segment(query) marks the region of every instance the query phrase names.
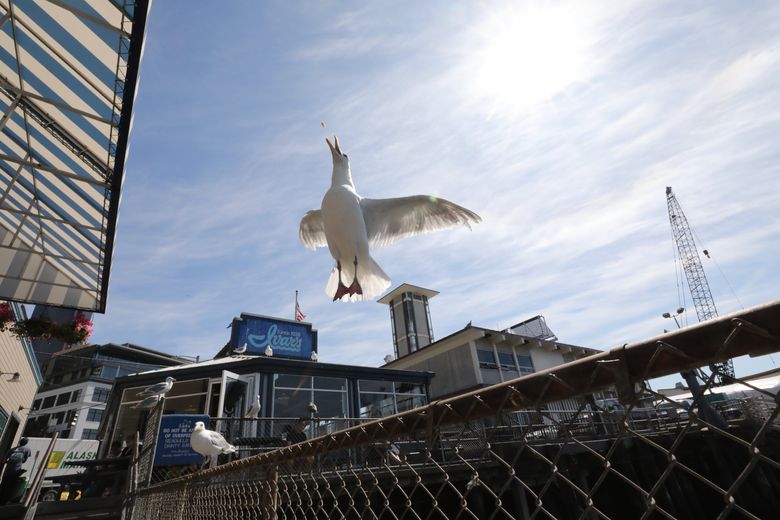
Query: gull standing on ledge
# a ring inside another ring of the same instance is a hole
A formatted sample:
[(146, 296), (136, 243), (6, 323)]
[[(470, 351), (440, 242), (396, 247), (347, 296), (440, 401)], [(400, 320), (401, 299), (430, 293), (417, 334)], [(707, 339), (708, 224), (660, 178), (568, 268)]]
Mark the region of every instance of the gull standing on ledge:
[(235, 447), (227, 442), (223, 436), (218, 432), (209, 430), (205, 428), (204, 422), (197, 421), (192, 432), (190, 443), (193, 450), (205, 457), (204, 466), (207, 460), (209, 463), (217, 461), (216, 457), (221, 454), (235, 453), (237, 451)]
[(470, 228), (470, 223), (478, 223), (482, 220), (476, 213), (444, 199), (426, 195), (384, 199), (367, 199), (357, 194), (351, 175), (348, 156), (341, 151), (338, 138), (334, 136), (334, 144), (326, 139), (332, 155), (333, 169), (331, 186), (324, 196), (320, 210), (309, 210), (300, 222), (299, 237), (306, 247), (312, 250), (327, 245), (337, 265), (332, 269), (325, 291), (334, 301), (342, 299), (355, 300), (370, 299), (380, 294), (390, 286), (390, 279), (369, 254), (369, 245), (378, 246), (392, 243), (401, 238), (454, 227), (461, 224)]
[(171, 389), (173, 384), (176, 380), (172, 377), (166, 377), (165, 382), (158, 383), (152, 386), (148, 387), (138, 394), (140, 396), (150, 396), (157, 395), (161, 397), (168, 393)]

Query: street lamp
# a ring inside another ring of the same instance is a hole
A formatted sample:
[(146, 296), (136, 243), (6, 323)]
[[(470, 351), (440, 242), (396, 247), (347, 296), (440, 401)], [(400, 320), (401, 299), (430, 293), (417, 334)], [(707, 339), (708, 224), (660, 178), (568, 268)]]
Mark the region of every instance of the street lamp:
[(683, 314), (685, 310), (683, 307), (679, 307), (674, 315), (668, 312), (664, 312), (662, 315), (663, 318), (670, 319), (668, 318), (674, 319), (678, 329), (681, 328), (680, 322), (678, 321), (677, 317)]

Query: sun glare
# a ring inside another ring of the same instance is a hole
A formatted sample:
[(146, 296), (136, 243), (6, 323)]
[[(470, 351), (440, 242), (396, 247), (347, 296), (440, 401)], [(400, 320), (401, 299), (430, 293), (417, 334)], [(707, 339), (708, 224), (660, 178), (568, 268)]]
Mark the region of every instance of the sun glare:
[(588, 74), (588, 39), (582, 20), (572, 11), (562, 8), (511, 10), (493, 16), (480, 27), (478, 33), (481, 43), (477, 44), (470, 69), (474, 79), (473, 87), (476, 97), (491, 104), (494, 111), (510, 109), (522, 110), (548, 100)]

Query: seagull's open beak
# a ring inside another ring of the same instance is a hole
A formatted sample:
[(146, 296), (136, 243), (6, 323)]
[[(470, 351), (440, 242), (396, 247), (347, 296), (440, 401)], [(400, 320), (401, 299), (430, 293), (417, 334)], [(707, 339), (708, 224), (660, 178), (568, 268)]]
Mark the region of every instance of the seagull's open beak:
[(337, 136), (334, 135), (335, 149), (339, 154), (342, 154)]
[(333, 145), (328, 138), (326, 138), (326, 142), (328, 145), (332, 155), (334, 162), (339, 156), (339, 154), (336, 147), (333, 146)]

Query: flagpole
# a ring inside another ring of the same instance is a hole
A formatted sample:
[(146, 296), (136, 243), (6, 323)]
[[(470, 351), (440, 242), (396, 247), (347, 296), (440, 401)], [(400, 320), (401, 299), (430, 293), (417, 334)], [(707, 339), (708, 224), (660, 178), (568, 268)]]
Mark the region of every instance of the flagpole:
[(298, 300), (298, 290), (296, 290), (295, 293), (295, 302), (294, 315), (294, 319), (297, 321)]

